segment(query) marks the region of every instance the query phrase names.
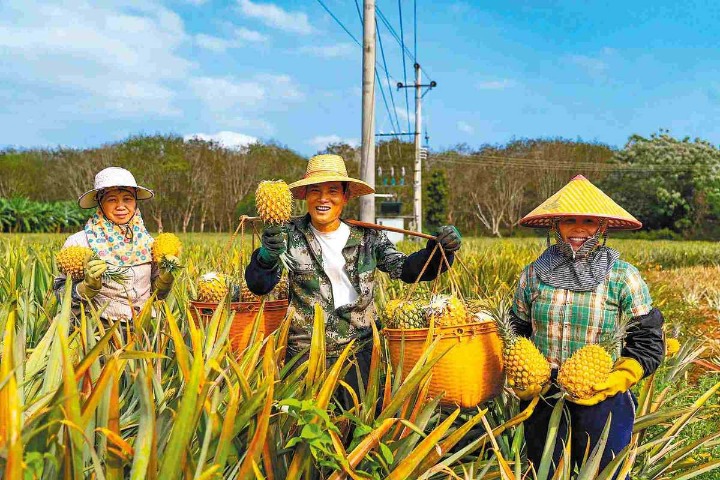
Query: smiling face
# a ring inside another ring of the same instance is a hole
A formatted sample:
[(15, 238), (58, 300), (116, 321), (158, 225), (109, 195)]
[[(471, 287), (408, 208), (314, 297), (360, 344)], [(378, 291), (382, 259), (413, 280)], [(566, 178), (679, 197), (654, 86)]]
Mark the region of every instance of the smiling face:
[(600, 226), (600, 219), (595, 217), (579, 216), (561, 218), (558, 223), (558, 231), (563, 240), (570, 245), (573, 251), (577, 251), (589, 238), (596, 234)]
[(104, 192), (100, 201), (103, 212), (107, 218), (116, 224), (123, 225), (129, 222), (133, 217), (136, 211), (137, 202), (133, 191), (126, 188), (113, 188)]
[(343, 184), (340, 182), (327, 182), (319, 184), (311, 185), (307, 186), (306, 195), (307, 208), (311, 218), (311, 223), (318, 231), (325, 232), (330, 232), (336, 230), (340, 224), (340, 216), (348, 200), (346, 193), (343, 190)]

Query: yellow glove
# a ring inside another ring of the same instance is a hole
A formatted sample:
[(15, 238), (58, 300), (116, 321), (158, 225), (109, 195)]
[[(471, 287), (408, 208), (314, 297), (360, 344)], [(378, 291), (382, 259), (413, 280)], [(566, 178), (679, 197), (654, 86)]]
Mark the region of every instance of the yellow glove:
[(513, 388), (513, 393), (521, 400), (525, 401), (529, 401), (536, 397), (540, 395), (544, 395), (548, 390), (550, 385), (549, 383), (544, 386), (538, 385), (533, 385), (524, 390)]
[(90, 260), (85, 264), (85, 274), (84, 279), (78, 287), (78, 292), (83, 295), (91, 299), (99, 292), (102, 287), (102, 277), (107, 269), (107, 264), (104, 260), (98, 259)]
[(606, 381), (597, 384), (592, 388), (598, 393), (587, 399), (569, 399), (573, 402), (580, 405), (589, 406), (595, 405), (600, 402), (619, 393), (626, 392), (642, 378), (644, 374), (643, 368), (637, 360), (627, 357), (621, 357), (615, 364)]

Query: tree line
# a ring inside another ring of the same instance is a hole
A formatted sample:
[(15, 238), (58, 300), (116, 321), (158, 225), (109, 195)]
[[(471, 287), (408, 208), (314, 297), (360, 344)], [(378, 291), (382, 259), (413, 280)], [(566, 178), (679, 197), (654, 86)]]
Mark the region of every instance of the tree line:
[[(474, 147), (464, 144), (431, 153), (423, 165), (424, 228), (429, 231), (443, 223), (453, 223), (469, 234), (502, 236), (516, 234), (520, 218), (578, 174), (583, 174), (644, 223), (644, 230), (661, 230), (684, 237), (714, 237), (718, 231), (720, 214), (720, 150), (705, 140), (673, 137), (666, 130), (647, 137), (632, 135), (622, 150), (602, 143), (558, 138), (516, 139), (505, 144)], [(241, 214), (255, 214), (254, 190), (261, 179), (297, 180), (304, 174), (307, 158), (276, 143), (259, 143), (232, 150), (212, 141), (188, 140), (172, 135), (132, 136), (124, 141), (88, 149), (6, 149), (0, 153), (0, 227), (4, 231), (71, 231), (78, 228), (77, 219), (88, 215), (72, 206), (72, 201), (91, 188), (95, 173), (107, 166), (122, 166), (133, 172), (139, 183), (155, 191), (156, 197), (140, 206), (150, 229), (185, 232), (233, 231)], [(414, 148), (411, 143), (392, 140), (378, 143), (376, 153), (376, 186), (378, 193), (393, 194), (393, 199), (377, 199), (378, 215), (383, 201), (401, 202), (401, 215), (412, 215)], [(338, 153), (346, 159), (350, 175), (359, 175), (360, 149), (346, 144), (332, 144), (318, 153)], [(348, 205), (347, 216), (357, 216), (357, 201)]]

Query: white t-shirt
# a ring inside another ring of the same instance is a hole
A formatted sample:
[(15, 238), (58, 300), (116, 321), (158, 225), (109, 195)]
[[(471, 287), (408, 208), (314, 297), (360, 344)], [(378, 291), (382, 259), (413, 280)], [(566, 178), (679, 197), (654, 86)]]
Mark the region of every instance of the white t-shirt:
[(346, 263), (342, 251), (348, 241), (350, 234), (350, 228), (346, 224), (341, 222), (337, 230), (330, 232), (320, 232), (311, 225), (310, 226), (321, 247), (324, 270), (328, 276), (332, 286), (334, 305), (335, 309), (353, 302), (358, 298), (358, 294), (351, 282), (344, 268)]

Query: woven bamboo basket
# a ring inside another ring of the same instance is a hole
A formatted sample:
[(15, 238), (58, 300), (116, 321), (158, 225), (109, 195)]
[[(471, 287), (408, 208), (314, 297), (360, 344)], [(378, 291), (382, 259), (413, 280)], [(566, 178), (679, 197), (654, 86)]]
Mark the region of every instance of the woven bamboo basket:
[[(229, 335), (232, 348), (239, 353), (247, 347), (252, 331), (253, 324), (262, 302), (232, 302), (229, 307), (234, 313)], [(263, 320), (260, 326), (260, 334), (265, 338), (276, 330), (285, 316), (288, 308), (288, 300), (266, 301), (263, 312)], [(190, 301), (191, 313), (195, 322), (208, 323), (218, 306), (218, 303)]]
[[(441, 352), (449, 348), (446, 354), (433, 366), (428, 395), (433, 397), (445, 392), (440, 403), (446, 406), (474, 407), (499, 395), (502, 391), (504, 380), (502, 364), (502, 344), (494, 322), (484, 322), (448, 327), (436, 328), (432, 338), (442, 337), (436, 350)], [(383, 332), (388, 344), (392, 365), (396, 370), (402, 358), (402, 376), (404, 380), (425, 350), (429, 329), (416, 329), (406, 330), (385, 328)]]

